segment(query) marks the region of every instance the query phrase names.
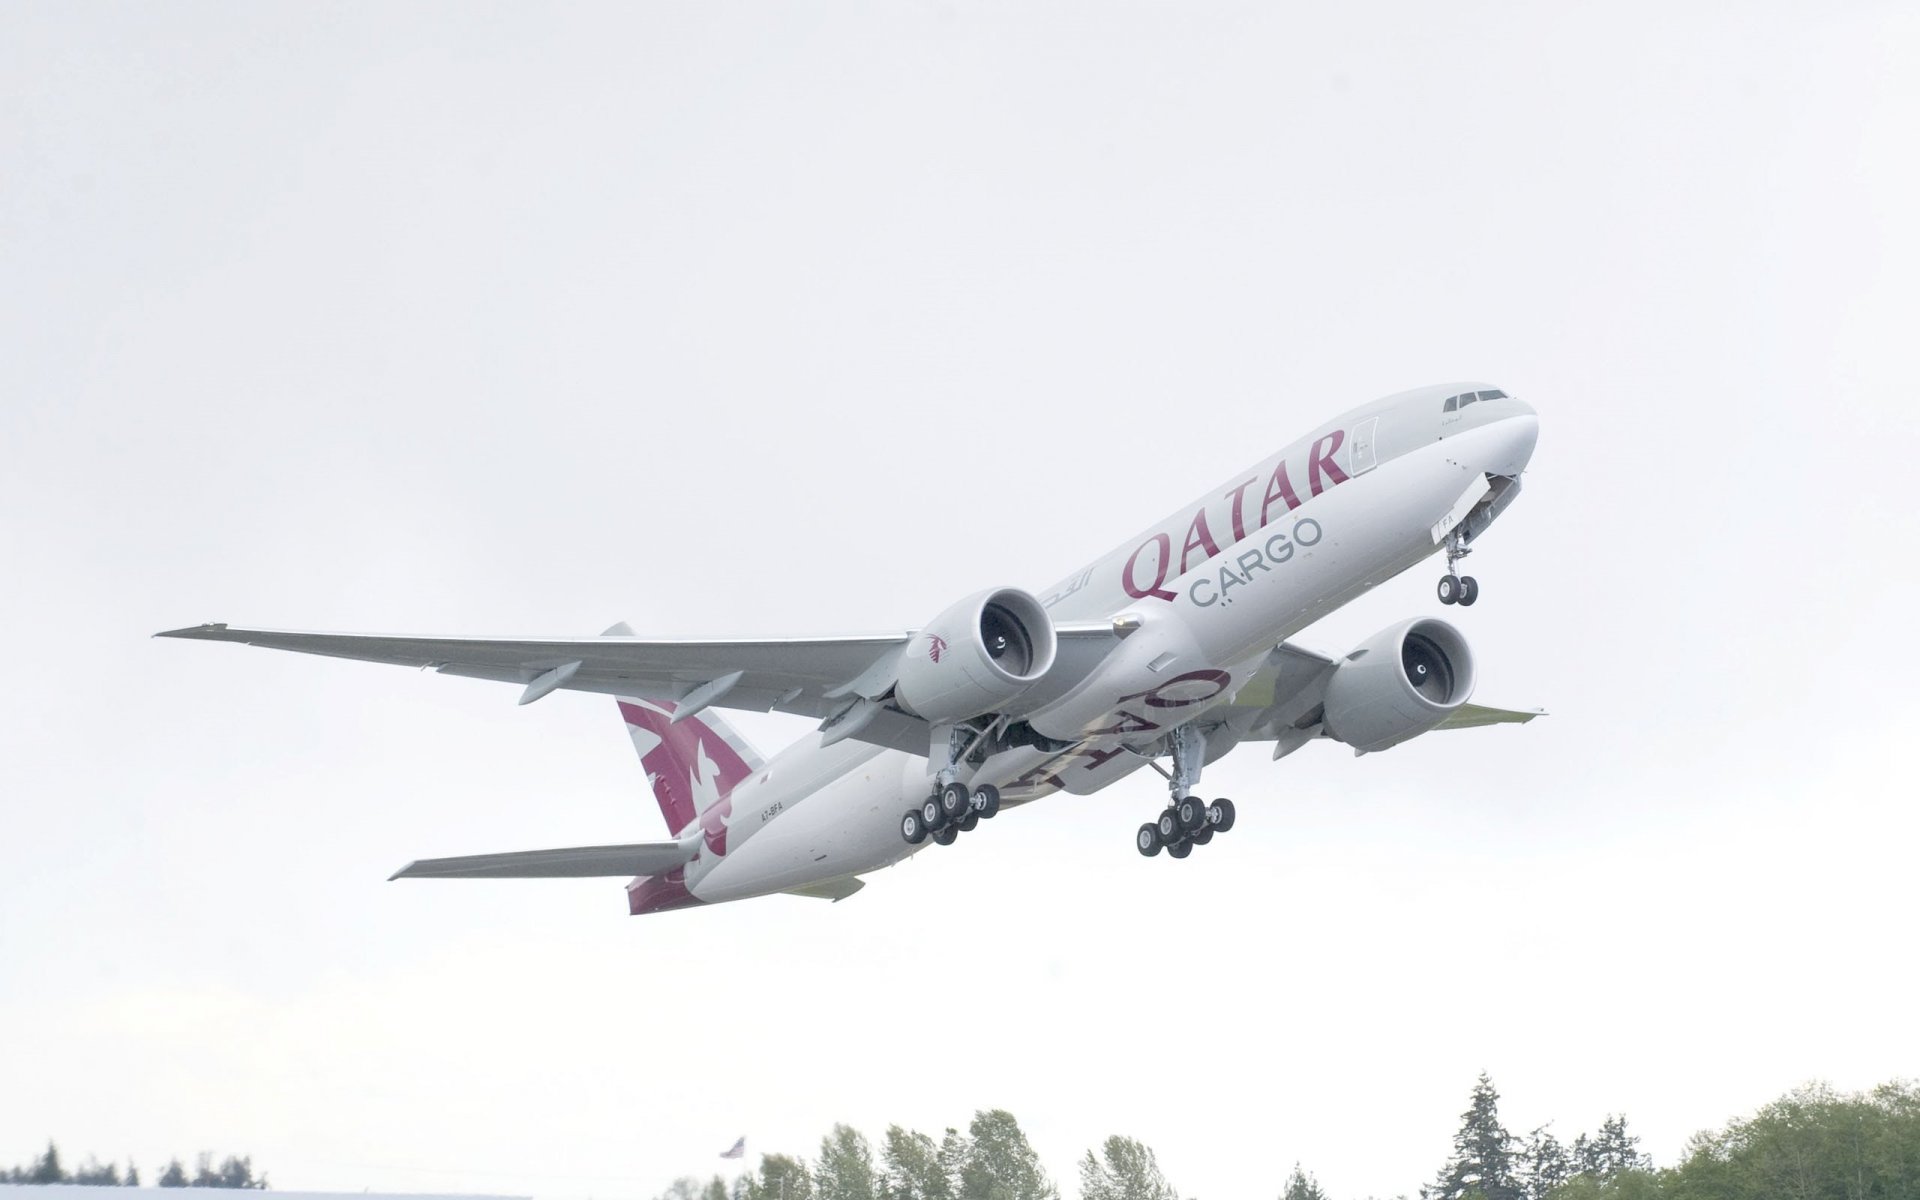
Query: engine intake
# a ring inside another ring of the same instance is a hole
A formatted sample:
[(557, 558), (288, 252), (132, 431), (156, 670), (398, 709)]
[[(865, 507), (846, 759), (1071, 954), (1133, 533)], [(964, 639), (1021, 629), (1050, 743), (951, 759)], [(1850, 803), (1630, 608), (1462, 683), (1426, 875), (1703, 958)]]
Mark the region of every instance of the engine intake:
[(1053, 664), (1057, 643), (1050, 617), (1034, 596), (1018, 588), (991, 589), (969, 596), (940, 614), (909, 641), (899, 661), (893, 699), (900, 707), (937, 725), (961, 721), (1001, 710), (1043, 677)]
[(1341, 662), (1325, 687), (1324, 724), (1327, 734), (1364, 752), (1383, 750), (1432, 729), (1470, 698), (1475, 683), (1472, 655), (1463, 636), (1451, 624), (1432, 618), (1414, 618), (1392, 626), (1369, 638)]

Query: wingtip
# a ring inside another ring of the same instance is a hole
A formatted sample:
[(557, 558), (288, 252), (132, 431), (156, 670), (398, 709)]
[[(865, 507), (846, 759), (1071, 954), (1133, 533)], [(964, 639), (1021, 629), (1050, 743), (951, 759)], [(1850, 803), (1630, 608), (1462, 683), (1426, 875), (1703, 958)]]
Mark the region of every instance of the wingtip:
[(217, 640), (229, 630), (227, 623), (205, 623), (200, 625), (157, 632), (151, 636), (159, 638), (173, 638)]
[(408, 863), (388, 877), (386, 881), (391, 882), (408, 875), (417, 864), (417, 860)]

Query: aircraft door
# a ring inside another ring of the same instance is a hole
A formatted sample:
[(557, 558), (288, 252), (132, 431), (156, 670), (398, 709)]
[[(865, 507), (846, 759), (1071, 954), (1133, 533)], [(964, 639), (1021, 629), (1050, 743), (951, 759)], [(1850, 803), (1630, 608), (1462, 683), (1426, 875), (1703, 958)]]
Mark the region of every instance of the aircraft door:
[(1350, 473), (1356, 476), (1371, 470), (1376, 464), (1375, 438), (1379, 417), (1371, 417), (1359, 423), (1354, 429), (1350, 453)]

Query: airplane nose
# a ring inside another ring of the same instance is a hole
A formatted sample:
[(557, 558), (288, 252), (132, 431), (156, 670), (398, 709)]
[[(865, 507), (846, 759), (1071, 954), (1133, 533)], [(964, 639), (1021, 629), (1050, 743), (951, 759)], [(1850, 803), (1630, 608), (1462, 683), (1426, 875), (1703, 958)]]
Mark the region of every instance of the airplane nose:
[(1504, 468), (1495, 470), (1495, 474), (1518, 476), (1528, 464), (1537, 442), (1539, 422), (1537, 415), (1531, 407), (1520, 401), (1513, 401), (1521, 411), (1502, 419), (1499, 423), (1501, 434), (1501, 456), (1504, 460)]

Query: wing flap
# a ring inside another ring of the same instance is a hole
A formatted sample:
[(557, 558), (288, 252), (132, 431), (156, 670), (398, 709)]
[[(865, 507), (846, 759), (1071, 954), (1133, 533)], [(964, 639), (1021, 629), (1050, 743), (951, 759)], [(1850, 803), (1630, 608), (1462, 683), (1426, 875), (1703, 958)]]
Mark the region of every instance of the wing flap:
[(552, 849), (416, 860), (388, 878), (547, 878), (632, 877), (662, 874), (691, 860), (698, 843), (655, 843)]

